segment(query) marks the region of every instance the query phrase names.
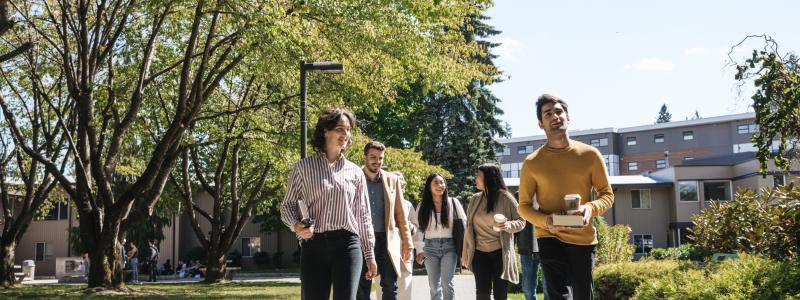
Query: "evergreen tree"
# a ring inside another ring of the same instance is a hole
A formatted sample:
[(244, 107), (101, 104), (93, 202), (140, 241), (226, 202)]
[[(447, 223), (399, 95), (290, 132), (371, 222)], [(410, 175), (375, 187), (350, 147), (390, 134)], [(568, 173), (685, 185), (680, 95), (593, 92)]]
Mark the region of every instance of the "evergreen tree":
[(660, 109), (658, 119), (657, 117), (656, 123), (666, 123), (671, 121), (672, 114), (668, 112), (666, 104), (663, 104)]
[[(496, 162), (496, 151), (503, 147), (494, 138), (509, 136), (509, 130), (506, 124), (497, 118), (504, 113), (496, 106), (499, 101), (487, 87), (491, 82), (475, 79), (470, 82), (464, 94), (450, 95), (443, 90), (430, 91), (421, 79), (407, 89), (398, 91), (398, 98), (397, 102), (384, 104), (374, 112), (361, 112), (360, 117), (364, 130), (367, 135), (382, 141), (388, 146), (404, 148), (414, 147), (421, 151), (425, 160), (432, 165), (440, 165), (454, 175), (447, 184), (452, 196), (461, 196), (463, 200), (475, 192), (474, 181), (477, 165), (488, 162)], [(499, 74), (492, 61), (496, 56), (490, 51), (499, 44), (487, 41), (486, 38), (501, 33), (484, 22), (489, 18), (482, 15), (474, 15), (462, 29), (465, 39), (477, 42), (484, 51), (474, 56), (474, 60), (492, 69), (496, 81)]]

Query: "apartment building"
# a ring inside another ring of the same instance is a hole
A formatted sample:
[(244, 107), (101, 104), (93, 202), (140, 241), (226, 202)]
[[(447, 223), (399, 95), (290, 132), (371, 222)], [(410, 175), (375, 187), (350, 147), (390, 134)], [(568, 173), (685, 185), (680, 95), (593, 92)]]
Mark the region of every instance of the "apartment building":
[[(773, 165), (765, 178), (758, 173), (758, 163), (751, 138), (757, 129), (754, 123), (754, 112), (724, 116), (615, 129), (609, 128), (569, 132), (571, 138), (596, 147), (604, 157), (616, 199), (614, 206), (605, 213), (604, 217), (609, 224), (628, 224), (632, 229), (631, 242), (635, 245), (637, 256), (648, 253), (653, 247), (668, 247), (677, 246), (687, 241), (687, 229), (692, 226), (692, 216), (708, 205), (712, 201), (724, 201), (732, 199), (737, 188), (747, 188), (756, 190), (798, 180), (800, 166), (794, 165), (789, 172), (779, 172)], [(508, 186), (512, 189), (518, 188), (520, 171), (524, 158), (546, 142), (545, 135), (498, 140), (507, 147), (497, 153)]]
[[(21, 265), (26, 260), (34, 260), (36, 267), (36, 277), (50, 277), (62, 272), (57, 271), (56, 258), (67, 257), (80, 257), (83, 253), (73, 253), (69, 248), (70, 227), (77, 228), (79, 225), (76, 219), (77, 214), (67, 202), (56, 202), (47, 214), (32, 221), (17, 246), (15, 260), (15, 264)], [(295, 235), (287, 230), (283, 230), (267, 234), (261, 233), (259, 224), (248, 222), (245, 226), (230, 252), (237, 251), (242, 255), (242, 266), (244, 270), (255, 268), (252, 257), (256, 252), (263, 251), (272, 254), (280, 250), (284, 254), (281, 260), (283, 265), (289, 267), (294, 265), (291, 255), (300, 248)], [(157, 243), (160, 249), (159, 264), (163, 264), (167, 259), (171, 260), (174, 266), (176, 261), (181, 260), (190, 249), (201, 245), (186, 216), (182, 215), (175, 215), (172, 224), (163, 228), (164, 239)], [(200, 207), (210, 210), (213, 205), (211, 198), (207, 193), (196, 193), (197, 202)], [(199, 225), (206, 232), (210, 232), (210, 227), (208, 221), (202, 220)], [(139, 245), (141, 251), (147, 245)]]

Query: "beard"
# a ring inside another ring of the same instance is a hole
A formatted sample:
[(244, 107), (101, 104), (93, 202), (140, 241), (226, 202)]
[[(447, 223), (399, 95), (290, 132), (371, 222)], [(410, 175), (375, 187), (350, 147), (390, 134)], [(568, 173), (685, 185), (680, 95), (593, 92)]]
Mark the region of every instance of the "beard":
[(371, 165), (367, 165), (367, 169), (371, 172), (374, 173), (378, 173), (380, 169), (380, 166), (376, 167)]

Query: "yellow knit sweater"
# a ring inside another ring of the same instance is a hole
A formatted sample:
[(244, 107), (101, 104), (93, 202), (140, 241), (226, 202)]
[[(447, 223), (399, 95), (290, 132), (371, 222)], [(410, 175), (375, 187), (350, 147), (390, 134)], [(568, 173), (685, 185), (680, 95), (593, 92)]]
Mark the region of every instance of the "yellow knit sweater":
[[(546, 229), (547, 216), (551, 213), (565, 210), (564, 196), (568, 194), (580, 194), (582, 198), (581, 204), (589, 203), (593, 209), (593, 216), (600, 216), (613, 205), (614, 197), (608, 178), (604, 160), (601, 154), (596, 148), (571, 139), (569, 146), (562, 149), (557, 149), (544, 146), (538, 149), (527, 157), (520, 172), (519, 201), (519, 214), (534, 225), (537, 238), (548, 237), (555, 237), (563, 242), (578, 245), (597, 245), (596, 231), (592, 223), (582, 228), (563, 230), (556, 233), (552, 233)], [(597, 198), (591, 202), (592, 187), (596, 192)], [(539, 210), (534, 209), (534, 199), (538, 199)]]

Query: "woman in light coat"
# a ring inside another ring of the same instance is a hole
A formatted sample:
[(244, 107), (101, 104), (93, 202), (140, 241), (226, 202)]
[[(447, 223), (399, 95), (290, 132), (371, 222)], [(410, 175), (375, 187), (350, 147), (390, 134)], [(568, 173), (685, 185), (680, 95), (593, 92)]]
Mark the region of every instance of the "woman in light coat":
[(486, 164), (478, 168), (476, 179), (476, 185), (480, 192), (475, 194), (471, 199), (467, 211), (467, 225), (465, 230), (463, 251), (461, 264), (466, 268), (471, 270), (474, 275), (476, 284), (476, 300), (489, 299), (493, 293), (495, 299), (507, 299), (508, 282), (518, 283), (519, 279), (513, 237), (515, 233), (520, 231), (525, 227), (525, 222), (520, 216), (517, 211), (518, 204), (513, 195), (507, 191), (500, 170), (496, 165)]

